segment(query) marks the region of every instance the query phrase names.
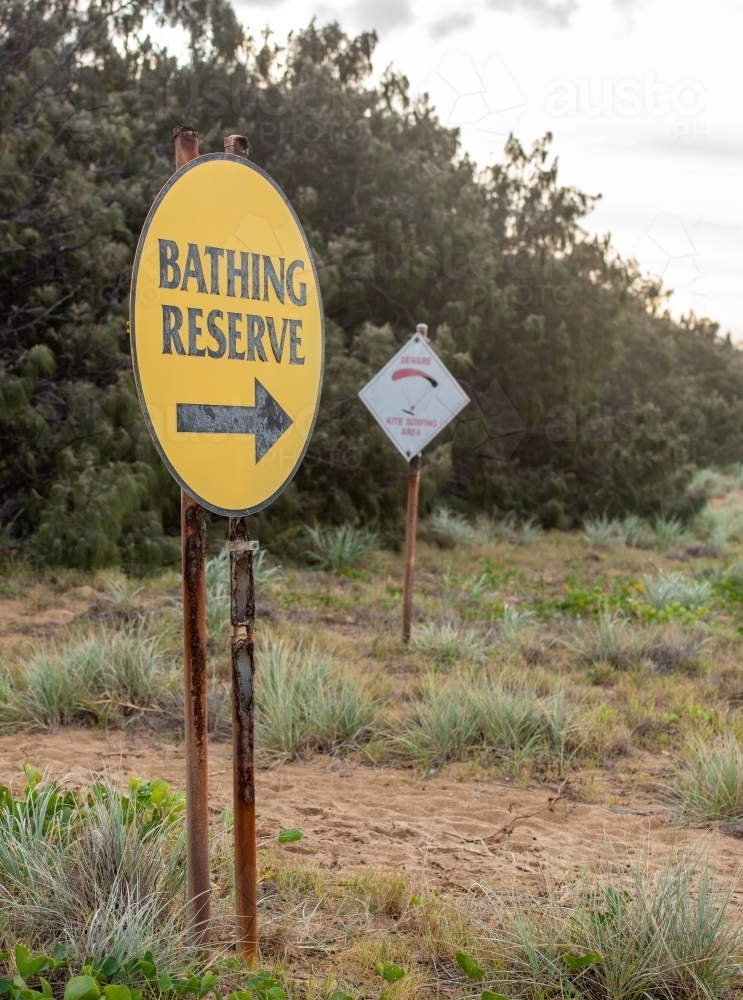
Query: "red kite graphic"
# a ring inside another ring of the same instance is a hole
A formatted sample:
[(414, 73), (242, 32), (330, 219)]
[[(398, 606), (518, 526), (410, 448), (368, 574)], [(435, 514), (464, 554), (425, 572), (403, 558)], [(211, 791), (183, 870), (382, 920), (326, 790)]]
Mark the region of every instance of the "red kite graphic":
[(432, 387), (436, 388), (438, 384), (436, 380), (426, 373), (420, 370), (411, 368), (403, 368), (396, 371), (392, 374), (392, 381), (397, 381), (401, 379), (416, 376), (424, 378), (430, 383)]

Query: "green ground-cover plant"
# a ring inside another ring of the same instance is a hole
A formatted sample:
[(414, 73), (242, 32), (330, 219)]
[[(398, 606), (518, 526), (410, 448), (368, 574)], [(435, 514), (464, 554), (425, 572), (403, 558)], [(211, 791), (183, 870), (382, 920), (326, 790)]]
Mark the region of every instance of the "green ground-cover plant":
[(500, 590), (508, 587), (509, 584), (518, 585), (524, 585), (525, 579), (523, 571), (512, 569), (508, 569), (504, 570), (494, 559), (489, 556), (485, 556), (479, 561), (482, 567), (482, 571), (486, 578), (488, 585), (495, 590)]
[(725, 602), (727, 606), (739, 611), (743, 602), (743, 563), (737, 562), (721, 571), (711, 574), (710, 579), (714, 593)]
[(690, 578), (677, 570), (644, 575), (640, 578), (613, 577), (610, 590), (605, 584), (595, 583), (588, 585), (572, 577), (565, 582), (561, 595), (540, 597), (533, 605), (534, 612), (541, 617), (592, 617), (607, 613), (619, 614), (646, 622), (668, 622), (678, 618), (692, 624), (708, 615), (713, 598), (717, 592), (728, 597), (736, 592), (735, 573), (718, 575), (720, 583), (717, 587), (712, 580)]
[[(6, 996), (13, 1000), (52, 1000), (61, 994), (62, 1000), (142, 1000), (146, 997), (173, 998), (189, 997), (198, 1000), (210, 995), (220, 999), (221, 977), (210, 970), (201, 976), (189, 971), (181, 975), (158, 970), (155, 954), (149, 951), (122, 964), (113, 952), (99, 962), (89, 957), (83, 961), (79, 974), (75, 974), (68, 961), (66, 947), (56, 944), (49, 954), (32, 954), (22, 943), (16, 943), (12, 953), (0, 953), (0, 965), (6, 964), (9, 978), (0, 978), (0, 996)], [(264, 969), (251, 974), (239, 988), (228, 993), (227, 1000), (284, 1000), (286, 993), (277, 979)], [(53, 979), (56, 992), (48, 979)]]
[(561, 594), (555, 597), (544, 597), (534, 604), (534, 612), (541, 616), (559, 616), (582, 617), (596, 615), (612, 607), (617, 608), (631, 596), (632, 582), (615, 580), (610, 591), (596, 583), (588, 585), (573, 578), (567, 581)]

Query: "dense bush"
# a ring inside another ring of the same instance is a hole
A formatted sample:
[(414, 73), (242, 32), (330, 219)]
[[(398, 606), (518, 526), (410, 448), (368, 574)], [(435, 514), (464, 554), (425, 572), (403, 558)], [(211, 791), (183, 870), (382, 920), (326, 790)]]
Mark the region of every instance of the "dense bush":
[[(443, 493), (454, 506), (537, 516), (545, 527), (563, 527), (588, 514), (689, 516), (704, 497), (687, 491), (692, 462), (741, 460), (741, 353), (708, 322), (668, 318), (661, 289), (579, 226), (594, 199), (559, 184), (546, 139), (527, 152), (512, 140), (504, 163), (480, 173), (459, 148), (457, 131), (442, 127), (425, 102), (411, 103), (406, 79), (390, 71), (372, 81), (373, 33), (349, 40), (336, 25), (296, 32), (285, 48), (246, 38), (226, 0), (138, 0), (119, 9), (107, 1), (82, 6), (63, 0), (8, 0), (0, 14), (0, 150), (4, 181), (0, 194), (0, 513), (6, 543), (23, 546), (49, 561), (85, 566), (113, 563), (152, 568), (174, 559), (179, 493), (150, 444), (132, 383), (126, 327), (128, 289), (134, 246), (148, 207), (172, 169), (172, 127), (185, 121), (200, 128), (202, 152), (221, 148), (223, 135), (248, 134), (254, 160), (276, 178), (296, 207), (315, 252), (327, 318), (328, 352), (322, 410), (309, 454), (293, 485), (261, 519), (261, 539), (297, 543), (303, 522), (371, 523), (392, 536), (400, 525), (406, 469), (355, 396), (359, 388), (421, 321), (428, 323), (436, 348), (467, 389), (474, 403), (424, 461), (423, 503)], [(142, 30), (146, 15), (191, 32), (190, 61), (185, 65), (157, 47)]]

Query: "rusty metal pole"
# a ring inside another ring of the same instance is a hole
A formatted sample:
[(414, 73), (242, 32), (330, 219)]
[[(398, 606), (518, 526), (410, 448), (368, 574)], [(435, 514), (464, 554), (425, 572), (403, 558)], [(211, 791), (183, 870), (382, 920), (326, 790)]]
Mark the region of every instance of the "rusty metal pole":
[[(208, 784), (208, 709), (207, 700), (205, 587), (206, 511), (182, 489), (181, 498), (185, 710), (186, 821), (187, 839), (187, 887), (192, 933), (195, 944), (206, 945), (209, 939), (210, 889)], [(198, 156), (198, 132), (185, 125), (173, 129), (176, 170)]]
[[(404, 561), (403, 607), (402, 620), (402, 638), (404, 642), (408, 642), (410, 637), (412, 618), (412, 606), (415, 564), (416, 537), (417, 529), (421, 454), (411, 458), (409, 465)], [(423, 339), (427, 341), (428, 329), (427, 324), (419, 323), (416, 327), (416, 331)]]
[(175, 165), (176, 171), (186, 163), (191, 161), (199, 156), (199, 134), (197, 130), (189, 126), (182, 125), (174, 128), (173, 132), (175, 156)]
[[(235, 908), (239, 951), (248, 965), (256, 965), (258, 952), (256, 809), (255, 800), (254, 729), (254, 685), (255, 671), (254, 648), (255, 604), (253, 569), (253, 557), (259, 543), (250, 539), (246, 516), (229, 519), (231, 638), (232, 706), (233, 716), (233, 785)], [(248, 158), (250, 149), (246, 136), (232, 135), (224, 138), (224, 152)]]
[(229, 533), (230, 563), (232, 702), (233, 724), (233, 783), (235, 908), (239, 951), (248, 965), (255, 965), (258, 953), (256, 818), (254, 748), (254, 680), (255, 676), (254, 645), (255, 606), (253, 571), (253, 554), (259, 543), (250, 540), (246, 517), (230, 518)]
[(249, 159), (250, 147), (247, 137), (235, 134), (224, 138), (224, 152)]
[(412, 602), (414, 578), (418, 507), (418, 501), (420, 474), (420, 454), (411, 459), (409, 465), (404, 563), (403, 608), (402, 623), (402, 637), (404, 642), (408, 641), (410, 637), (412, 616)]

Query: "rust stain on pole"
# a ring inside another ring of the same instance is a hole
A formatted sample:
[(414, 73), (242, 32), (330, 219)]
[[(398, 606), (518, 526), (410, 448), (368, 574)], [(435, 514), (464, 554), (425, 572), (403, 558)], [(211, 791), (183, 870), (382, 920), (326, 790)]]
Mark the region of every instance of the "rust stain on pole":
[[(187, 868), (187, 886), (193, 942), (204, 945), (209, 941), (210, 889), (208, 783), (208, 706), (207, 699), (205, 589), (206, 511), (182, 489), (181, 507), (184, 651)], [(193, 127), (183, 125), (173, 129), (175, 164), (176, 170), (199, 155), (198, 143), (199, 134)]]
[[(257, 872), (254, 741), (254, 685), (255, 673), (254, 650), (255, 604), (253, 569), (253, 550), (247, 545), (251, 541), (246, 517), (229, 518), (231, 653), (233, 732), (233, 784), (235, 908), (239, 951), (248, 965), (256, 965), (258, 955)], [(248, 159), (250, 147), (246, 136), (232, 135), (224, 138), (224, 151)]]
[(197, 130), (187, 125), (182, 125), (174, 128), (173, 133), (175, 153), (175, 166), (176, 170), (180, 169), (184, 164), (191, 161), (199, 156), (199, 150), (198, 146), (199, 138), (199, 134)]
[(206, 662), (205, 583), (206, 511), (182, 490), (181, 500), (184, 653), (187, 864), (188, 896), (194, 942), (204, 944), (208, 941), (210, 910), (209, 817), (208, 804), (208, 719)]
[(420, 454), (411, 459), (409, 467), (404, 566), (402, 633), (403, 641), (407, 642), (410, 638), (412, 615), (412, 604), (415, 562), (415, 553), (418, 512), (418, 499), (420, 475)]
[(254, 683), (255, 675), (254, 652), (255, 599), (253, 573), (253, 552), (245, 547), (250, 538), (246, 517), (230, 518), (229, 536), (230, 552), (231, 661), (232, 681), (233, 745), (234, 857), (235, 869), (235, 906), (239, 950), (249, 965), (256, 964), (258, 950), (257, 893), (257, 870), (254, 753)]
[(250, 145), (246, 136), (236, 134), (224, 137), (224, 151), (228, 153), (246, 158), (249, 158), (250, 152)]

